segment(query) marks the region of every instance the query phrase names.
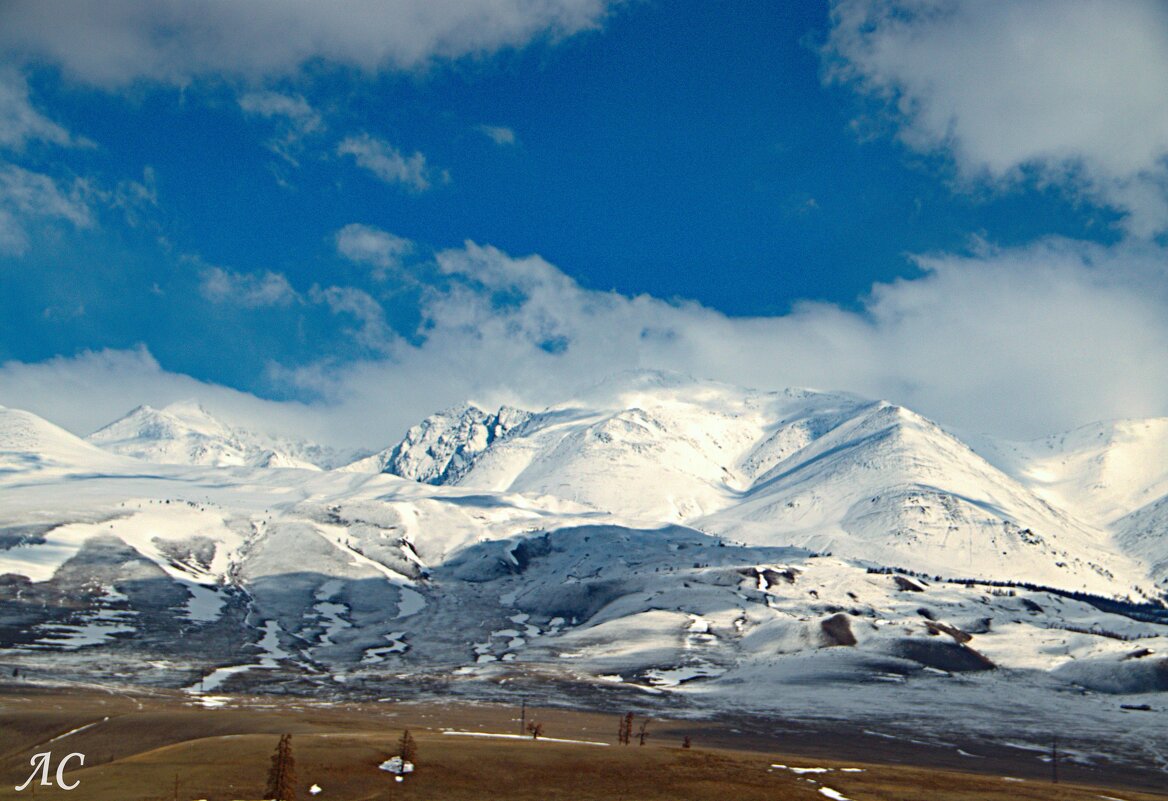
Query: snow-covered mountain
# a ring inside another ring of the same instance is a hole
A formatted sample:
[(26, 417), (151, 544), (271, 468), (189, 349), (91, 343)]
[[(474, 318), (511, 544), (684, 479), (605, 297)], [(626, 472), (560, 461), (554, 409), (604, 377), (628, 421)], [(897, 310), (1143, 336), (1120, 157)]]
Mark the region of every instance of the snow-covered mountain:
[(81, 465), (98, 468), (117, 464), (124, 461), (65, 430), (29, 412), (0, 406), (0, 470), (13, 473), (49, 466), (64, 466)]
[(1042, 497), (1091, 523), (1106, 525), (1168, 494), (1168, 418), (1122, 420), (1097, 423), (1030, 442), (988, 442), (987, 456), (1017, 474), (1021, 481)]
[(339, 468), (344, 471), (366, 473), (387, 473), (430, 484), (452, 484), (471, 468), (477, 458), (498, 440), (531, 418), (531, 412), (504, 406), (492, 414), (472, 404), (466, 404), (430, 416), (409, 430), (397, 445)]
[(137, 407), (124, 417), (100, 429), (87, 437), (88, 441), (110, 452), (156, 463), (215, 466), (285, 467), (316, 470), (322, 469), (312, 459), (328, 458), (328, 451), (317, 446), (279, 440), (232, 427), (218, 420), (194, 400), (169, 405), (160, 410), (145, 405)]
[[(1168, 691), (1168, 613), (1155, 603), (1168, 561), (1168, 502), (1156, 497), (1116, 518), (1079, 512), (1155, 495), (1157, 468), (1098, 471), (1078, 485), (1104, 484), (1109, 499), (1065, 503), (1038, 480), (1025, 449), (1002, 446), (989, 463), (942, 427), (900, 406), (841, 393), (754, 391), (667, 374), (637, 372), (539, 412), (464, 407), (430, 417), (374, 459), (332, 471), (261, 469), (247, 438), (198, 409), (140, 410), (94, 437), (102, 449), (28, 413), (0, 409), (0, 661), (61, 677), (118, 675), (121, 680), (210, 691), (218, 688), (383, 694), (386, 681), (497, 686), (513, 677), (560, 686), (627, 689), (638, 694), (668, 693), (720, 708), (790, 708), (787, 686), (828, 687), (815, 704), (874, 687), (855, 708), (888, 702), (888, 682), (927, 687), (933, 704), (970, 692), (967, 709), (991, 708), (1001, 692), (1031, 692), (1039, 709), (1071, 684), (1120, 695)], [(1121, 438), (1099, 452), (1109, 465), (1156, 452)]]
[(853, 396), (796, 391), (761, 393), (660, 372), (636, 372), (617, 376), (581, 396), (528, 416), (520, 427), (476, 452), (474, 462), (442, 483), (485, 490), (556, 496), (631, 519), (678, 522), (693, 519), (733, 504), (755, 479), (786, 455), (867, 402)]
[(1107, 591), (1119, 576), (1139, 576), (1142, 571), (1136, 563), (1118, 552), (1108, 531), (1088, 526), (1037, 498), (1021, 484), (994, 467), (934, 423), (906, 409), (885, 403), (871, 404), (784, 459), (763, 475), (731, 506), (694, 524), (754, 544), (785, 542), (882, 564), (913, 565), (915, 569), (948, 576), (962, 575), (1027, 581), (1094, 591)]
[(558, 497), (641, 524), (683, 523), (753, 545), (798, 546), (886, 565), (908, 565), (931, 573), (1019, 580), (1107, 593), (1124, 576), (1143, 576), (1140, 566), (1120, 552), (1106, 527), (1080, 520), (1039, 497), (1026, 486), (986, 461), (941, 427), (907, 409), (846, 394), (796, 390), (760, 392), (665, 373), (639, 372), (614, 377), (583, 396), (528, 416), (505, 436), (488, 437), (479, 422), (486, 414), (472, 407), (430, 418), (390, 451), (403, 465), (388, 472), (419, 480), (487, 491)]

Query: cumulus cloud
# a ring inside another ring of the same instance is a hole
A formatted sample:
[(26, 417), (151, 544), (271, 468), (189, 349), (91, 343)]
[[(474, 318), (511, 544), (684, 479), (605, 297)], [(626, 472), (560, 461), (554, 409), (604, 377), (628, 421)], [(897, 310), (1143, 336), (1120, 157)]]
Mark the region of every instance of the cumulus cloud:
[(299, 296), (285, 276), (269, 271), (259, 274), (247, 274), (234, 272), (213, 266), (203, 270), (200, 275), (200, 290), (203, 296), (212, 302), (240, 306), (245, 308), (286, 307), (299, 300)]
[(366, 134), (358, 136), (347, 137), (337, 147), (338, 155), (352, 155), (358, 165), (370, 171), (380, 179), (388, 183), (399, 183), (414, 191), (420, 192), (431, 188), (430, 171), (427, 167), (425, 156), (416, 150), (410, 157), (403, 156), (400, 151), (388, 142)]
[(369, 265), (373, 268), (372, 275), (378, 281), (384, 281), (389, 273), (400, 269), (404, 257), (413, 251), (414, 245), (411, 241), (375, 227), (354, 223), (345, 226), (336, 233), (335, 240), (338, 253), (352, 261)]
[(516, 143), (516, 136), (514, 132), (511, 128), (502, 126), (480, 125), (477, 130), (498, 145), (511, 145)]
[(88, 197), (92, 194), (86, 182), (76, 181), (69, 187), (64, 186), (48, 175), (28, 170), (18, 166), (0, 162), (0, 254), (23, 255), (30, 248), (30, 229), (40, 223), (56, 221), (65, 221), (78, 228), (88, 228), (94, 224)]
[(60, 5), (39, 0), (10, 0), (0, 5), (0, 47), (32, 59), (45, 59), (61, 65), (72, 78), (112, 89), (143, 79), (181, 84), (201, 75), (226, 73), (254, 79), (289, 74), (315, 58), (369, 70), (418, 68), (438, 59), (487, 53), (510, 47), (521, 47), (539, 37), (563, 37), (601, 25), (611, 0), (352, 0), (341, 5), (310, 0), (258, 0), (246, 3), (223, 0), (195, 3), (180, 0), (74, 0), (62, 14)]
[[(539, 257), (513, 258), (494, 248), (470, 244), (438, 255), (449, 284), (426, 295), (419, 344), (410, 344), (393, 334), (376, 299), (354, 288), (312, 289), (313, 300), (358, 323), (353, 331), (376, 355), (364, 361), (274, 368), (272, 374), (316, 401), (307, 405), (273, 404), (272, 425), (347, 446), (379, 447), (397, 439), (408, 426), (430, 412), (464, 400), (537, 407), (563, 399), (619, 370), (642, 368), (667, 369), (758, 388), (798, 386), (849, 390), (902, 403), (956, 429), (1022, 438), (1042, 435), (1108, 417), (1168, 415), (1168, 274), (1168, 252), (1155, 246), (1130, 244), (1111, 249), (1054, 238), (1022, 248), (920, 258), (922, 277), (875, 286), (857, 311), (809, 302), (780, 317), (734, 318), (697, 304), (587, 290)], [(0, 404), (24, 406), (78, 430), (92, 422), (89, 395), (121, 399), (119, 412), (159, 395), (191, 397), (193, 380), (164, 372), (139, 352), (54, 360), (41, 365), (10, 364), (0, 369)], [(95, 383), (95, 393), (69, 392), (68, 398), (87, 397), (84, 410), (63, 399), (62, 387)], [(232, 396), (250, 415), (263, 403)]]
[(1124, 213), (1126, 230), (1142, 238), (1168, 230), (1168, 94), (1163, 89), (1168, 67), (1168, 6), (1154, 0), (1037, 0), (1025, 3), (983, 2), (979, 0), (836, 0), (832, 10), (832, 29), (825, 51), (830, 77), (886, 102), (903, 141), (915, 150), (949, 152), (964, 180), (1008, 184), (1027, 176), (1055, 183)]

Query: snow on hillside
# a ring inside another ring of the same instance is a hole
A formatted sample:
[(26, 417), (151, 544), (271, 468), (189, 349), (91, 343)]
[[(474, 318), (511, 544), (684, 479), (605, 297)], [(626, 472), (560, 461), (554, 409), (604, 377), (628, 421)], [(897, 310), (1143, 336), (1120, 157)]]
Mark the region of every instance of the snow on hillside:
[[(612, 378), (579, 397), (530, 416), (502, 437), (468, 436), (475, 426), (468, 410), (431, 417), (388, 454), (410, 454), (420, 469), (390, 470), (420, 480), (488, 491), (563, 498), (641, 525), (680, 521), (751, 544), (796, 545), (886, 564), (909, 565), (942, 575), (1020, 579), (1099, 592), (1128, 592), (1144, 578), (1142, 569), (1115, 550), (1109, 530), (1082, 522), (1047, 503), (933, 423), (903, 408), (850, 395), (802, 390), (759, 392), (667, 373), (637, 372)], [(472, 456), (453, 462), (461, 448)]]
[(1168, 594), (1168, 494), (1116, 521), (1113, 525), (1117, 541), (1124, 551), (1142, 560), (1151, 575), (1163, 588)]
[(1008, 578), (1102, 592), (1128, 589), (1123, 580), (1141, 575), (1137, 566), (1110, 548), (1108, 532), (1083, 525), (1049, 506), (934, 423), (904, 408), (875, 402), (770, 468), (729, 508), (694, 522), (700, 527), (753, 544), (789, 543), (884, 564), (913, 564), (917, 569), (947, 576)]
[[(850, 396), (813, 393), (800, 390), (766, 394), (662, 373), (632, 373), (604, 383), (582, 397), (552, 407), (533, 416), (521, 430), (487, 450), (457, 482), (459, 486), (562, 497), (631, 519), (646, 521), (689, 521), (732, 504), (743, 490), (789, 448), (793, 448), (863, 402)], [(776, 425), (776, 421), (789, 419), (789, 426)]]
[(133, 410), (124, 417), (100, 429), (87, 437), (88, 441), (110, 452), (155, 463), (218, 466), (286, 467), (317, 470), (321, 468), (298, 454), (313, 453), (313, 447), (280, 442), (231, 427), (217, 420), (197, 402), (189, 401), (170, 405), (160, 410), (144, 405)]
[(486, 449), (532, 416), (529, 412), (505, 406), (494, 413), (487, 412), (472, 404), (466, 404), (431, 416), (410, 429), (397, 445), (339, 468), (348, 472), (384, 472), (429, 484), (452, 484), (466, 472)]
[[(1117, 600), (1151, 593), (1146, 567), (1168, 565), (1162, 548), (1166, 502), (1153, 500), (1109, 529), (1045, 500), (932, 422), (893, 404), (810, 390), (758, 392), (666, 374), (628, 374), (537, 414), (466, 407), (429, 418), (370, 470), (269, 470), (246, 463), (247, 442), (197, 408), (140, 411), (103, 434), (110, 445), (138, 449), (134, 459), (97, 448), (28, 413), (0, 409), (0, 651), (7, 662), (59, 677), (110, 677), (153, 686), (381, 696), (387, 681), (421, 686), (499, 688), (513, 676), (653, 697), (672, 694), (698, 706), (791, 710), (797, 695), (808, 711), (854, 707), (888, 715), (927, 697), (947, 726), (951, 702), (975, 718), (1004, 692), (1025, 691), (1031, 710), (1079, 697), (1077, 688), (1138, 698), (1168, 690), (1168, 612)], [(896, 695), (898, 687), (926, 687), (925, 695)], [(392, 465), (412, 480), (380, 471)]]
[(49, 466), (87, 465), (94, 468), (110, 465), (116, 465), (124, 461), (94, 446), (59, 427), (29, 412), (0, 406), (0, 470), (17, 471)]
[(995, 442), (987, 450), (987, 456), (1014, 474), (1038, 495), (1092, 524), (1106, 525), (1168, 494), (1168, 417), (1139, 420), (1123, 420), (1098, 423), (1030, 442)]

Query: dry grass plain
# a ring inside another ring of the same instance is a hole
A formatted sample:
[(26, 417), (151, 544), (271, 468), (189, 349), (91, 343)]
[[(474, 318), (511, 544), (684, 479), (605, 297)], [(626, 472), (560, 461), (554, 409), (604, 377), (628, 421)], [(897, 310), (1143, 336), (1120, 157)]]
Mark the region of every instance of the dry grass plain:
[[(227, 801), (262, 798), (269, 761), (281, 733), (291, 733), (300, 801), (310, 800), (309, 786), (320, 785), (319, 801), (390, 799), (442, 801), (659, 800), (824, 801), (823, 787), (855, 801), (1075, 801), (1108, 797), (1131, 801), (1168, 800), (1168, 795), (1050, 782), (1031, 775), (1024, 782), (924, 766), (866, 764), (762, 751), (755, 742), (737, 749), (724, 731), (717, 747), (704, 747), (699, 736), (688, 751), (679, 746), (691, 723), (653, 721), (647, 745), (616, 746), (616, 716), (556, 710), (529, 710), (529, 716), (543, 723), (547, 737), (607, 742), (609, 746), (452, 736), (442, 730), (517, 733), (517, 710), (494, 705), (425, 703), (320, 705), (296, 698), (242, 697), (223, 709), (192, 707), (179, 694), (114, 692), (95, 689), (55, 690), (13, 686), (0, 689), (0, 798), (69, 799), (73, 801)], [(74, 792), (46, 786), (14, 792), (30, 773), (30, 756), (52, 750), (55, 760), (73, 751), (86, 754), (85, 768), (68, 770), (66, 780), (81, 782)], [(406, 727), (417, 738), (419, 770), (399, 785), (376, 765), (396, 753), (395, 743)], [(827, 773), (801, 775), (770, 767), (774, 764), (836, 768)], [(839, 772), (842, 767), (861, 768), (863, 772)]]

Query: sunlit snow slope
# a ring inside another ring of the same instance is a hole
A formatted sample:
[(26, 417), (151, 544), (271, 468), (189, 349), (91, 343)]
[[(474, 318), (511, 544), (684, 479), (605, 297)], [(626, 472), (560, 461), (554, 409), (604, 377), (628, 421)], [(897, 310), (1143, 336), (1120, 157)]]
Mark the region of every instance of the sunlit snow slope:
[(632, 373), (542, 411), (462, 407), (431, 416), (372, 459), (335, 470), (270, 470), (256, 457), (271, 440), (247, 437), (193, 405), (135, 412), (86, 442), (27, 412), (0, 409), (0, 662), (65, 677), (98, 675), (201, 692), (256, 688), (377, 693), (388, 675), (404, 681), (504, 680), (509, 671), (650, 693), (685, 692), (704, 703), (762, 706), (784, 697), (780, 685), (858, 684), (969, 674), (1042, 675), (1042, 681), (1123, 694), (1168, 691), (1166, 611), (1156, 605), (1168, 560), (1154, 420), (1136, 437), (1066, 446), (1055, 481), (1049, 447), (997, 445), (991, 464), (937, 424), (896, 405), (846, 394), (798, 390), (760, 392), (664, 373)]

